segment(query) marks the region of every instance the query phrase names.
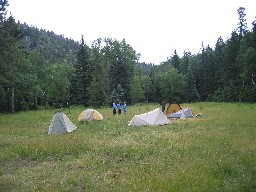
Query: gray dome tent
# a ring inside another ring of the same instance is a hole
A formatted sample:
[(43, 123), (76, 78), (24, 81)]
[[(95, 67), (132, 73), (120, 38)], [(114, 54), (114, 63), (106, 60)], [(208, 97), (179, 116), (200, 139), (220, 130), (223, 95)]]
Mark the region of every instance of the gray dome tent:
[(193, 118), (193, 114), (191, 110), (187, 107), (183, 109), (182, 109), (179, 111), (175, 113), (169, 115), (168, 118), (184, 119), (187, 118)]
[(67, 132), (71, 132), (73, 131), (78, 127), (72, 123), (66, 115), (62, 112), (57, 112), (52, 118), (51, 122), (49, 126), (48, 134), (61, 134)]

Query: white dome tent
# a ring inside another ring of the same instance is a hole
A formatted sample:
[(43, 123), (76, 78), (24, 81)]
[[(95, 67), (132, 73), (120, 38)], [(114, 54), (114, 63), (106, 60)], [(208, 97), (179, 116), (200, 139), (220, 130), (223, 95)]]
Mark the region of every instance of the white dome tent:
[(154, 110), (143, 114), (137, 115), (135, 115), (128, 125), (129, 126), (148, 126), (163, 125), (172, 123), (163, 113), (159, 108), (158, 108)]

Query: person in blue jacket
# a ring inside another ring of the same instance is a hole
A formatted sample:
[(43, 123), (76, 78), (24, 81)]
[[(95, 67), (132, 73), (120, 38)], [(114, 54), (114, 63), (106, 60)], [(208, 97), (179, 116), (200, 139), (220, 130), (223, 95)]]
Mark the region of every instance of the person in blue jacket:
[(112, 104), (112, 107), (113, 115), (117, 114), (116, 113), (117, 105), (116, 104), (116, 100), (114, 100)]
[(123, 110), (123, 111), (126, 116), (127, 106), (126, 101), (124, 101)]
[(118, 104), (117, 102), (117, 108), (119, 116), (121, 113), (121, 101), (119, 100)]

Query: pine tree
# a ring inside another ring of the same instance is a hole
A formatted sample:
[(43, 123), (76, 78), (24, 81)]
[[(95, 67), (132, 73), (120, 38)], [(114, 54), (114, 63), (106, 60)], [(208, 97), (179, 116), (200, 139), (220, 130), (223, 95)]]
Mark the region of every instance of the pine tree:
[(13, 111), (28, 109), (28, 101), (30, 98), (33, 87), (33, 83), (35, 79), (35, 75), (31, 73), (31, 64), (28, 60), (21, 45), (21, 41), (22, 35), (21, 31), (15, 21), (13, 17), (10, 17), (1, 23), (0, 34), (0, 89), (0, 99), (1, 97), (0, 109), (4, 111), (8, 111), (15, 112)]
[(226, 100), (231, 101), (238, 101), (238, 95), (237, 90), (238, 90), (236, 86), (240, 86), (239, 81), (240, 81), (239, 76), (240, 71), (238, 67), (237, 61), (237, 57), (239, 53), (240, 45), (240, 38), (236, 32), (232, 32), (231, 38), (227, 41), (226, 47), (225, 49), (224, 64), (223, 68), (225, 72), (225, 74), (223, 74), (224, 92), (223, 92), (225, 96)]
[(46, 83), (46, 76), (47, 78), (46, 68), (47, 66), (43, 59), (42, 55), (37, 52), (31, 52), (33, 53), (29, 54), (29, 62), (31, 63), (32, 67), (32, 71), (36, 76), (36, 78), (34, 82), (35, 86), (33, 91), (34, 95), (34, 102), (32, 102), (33, 109), (37, 109), (40, 107), (38, 106), (43, 104), (43, 100), (45, 101), (44, 104), (46, 103), (45, 98), (45, 89), (48, 85)]
[(199, 88), (198, 91), (200, 96), (201, 96), (202, 100), (205, 100), (207, 96), (205, 92), (206, 83), (208, 82), (205, 82), (205, 68), (204, 68), (206, 64), (206, 57), (205, 48), (203, 42), (202, 43), (201, 54), (199, 54), (198, 72), (198, 79), (197, 84)]
[(90, 56), (89, 51), (89, 47), (84, 43), (84, 39), (82, 35), (80, 46), (77, 55), (77, 63), (78, 64), (74, 65), (75, 71), (72, 78), (71, 83), (71, 91), (70, 89), (71, 99), (72, 103), (77, 104), (81, 104), (85, 106), (89, 106), (89, 96), (90, 98), (89, 90), (89, 86), (90, 88), (92, 74), (91, 73), (91, 65), (89, 60)]
[(239, 23), (237, 24), (238, 26), (237, 31), (238, 31), (240, 36), (242, 36), (248, 32), (247, 29), (248, 28), (247, 25), (246, 20), (245, 16), (246, 18), (245, 8), (243, 7), (239, 7), (237, 11), (237, 12), (239, 16)]
[(115, 87), (111, 93), (110, 98), (112, 100), (120, 101), (124, 101), (125, 100), (124, 95), (124, 91), (122, 87), (121, 88), (121, 84), (118, 84), (116, 88)]
[(196, 87), (194, 78), (192, 70), (191, 65), (188, 66), (188, 71), (186, 75), (186, 80), (185, 93), (185, 97), (188, 102), (197, 101), (201, 100), (200, 99), (200, 95), (199, 95)]
[(114, 88), (110, 95), (110, 101), (118, 100), (117, 99), (117, 93), (115, 88)]
[(191, 53), (190, 51), (186, 52), (184, 50), (184, 53), (180, 64), (179, 71), (184, 75), (186, 75), (188, 71), (188, 69), (190, 62)]
[(122, 84), (118, 84), (118, 85), (115, 90), (116, 92), (116, 100), (118, 101), (122, 100), (120, 101), (124, 100), (124, 90), (121, 85)]
[(175, 49), (173, 57), (171, 58), (171, 62), (172, 66), (178, 70), (179, 70), (180, 64), (180, 59), (178, 55), (177, 56), (177, 52), (176, 49)]
[(90, 100), (90, 105), (98, 107), (104, 105), (108, 103), (108, 91), (107, 93), (108, 88), (108, 84), (107, 73), (106, 74), (107, 68), (108, 67), (103, 64), (103, 56), (101, 52), (101, 39), (97, 39), (99, 40), (94, 41), (92, 45), (92, 53), (90, 61), (92, 66), (92, 80), (91, 84), (89, 88), (90, 97), (89, 102)]
[(239, 85), (240, 83), (239, 90), (239, 101), (246, 102), (250, 102), (255, 101), (256, 86), (254, 74), (256, 73), (256, 67), (255, 63), (256, 59), (256, 54), (255, 33), (255, 26), (253, 22), (252, 24), (254, 25), (252, 31), (247, 33), (241, 38), (240, 42), (240, 46), (239, 53), (237, 57), (237, 61), (239, 69), (239, 80), (240, 78)]
[(0, 0), (0, 26), (1, 24), (5, 19), (5, 17), (7, 13), (6, 7), (9, 6), (8, 1), (9, 0)]
[(214, 68), (213, 51), (209, 46), (209, 44), (205, 49), (202, 43), (202, 49), (200, 65), (200, 73), (199, 86), (199, 91), (201, 99), (204, 100), (208, 99), (208, 97), (214, 93)]
[(256, 50), (256, 16), (255, 19), (252, 23), (253, 26), (252, 31), (252, 45)]
[(215, 85), (214, 89), (215, 91), (219, 89), (219, 88), (223, 88), (222, 86), (223, 84), (222, 75), (226, 73), (225, 72), (223, 68), (224, 62), (224, 55), (225, 43), (224, 43), (222, 38), (220, 37), (219, 37), (216, 43), (214, 53), (214, 69), (215, 73), (214, 84)]

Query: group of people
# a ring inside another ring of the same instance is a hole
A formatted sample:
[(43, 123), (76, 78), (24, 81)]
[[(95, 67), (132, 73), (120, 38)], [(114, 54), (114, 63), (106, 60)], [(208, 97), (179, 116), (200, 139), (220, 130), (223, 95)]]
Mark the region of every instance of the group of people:
[(122, 107), (120, 99), (117, 103), (116, 100), (114, 100), (112, 104), (112, 107), (113, 115), (117, 114), (116, 113), (117, 111), (120, 116), (122, 109), (123, 107), (123, 111), (125, 115), (126, 114), (127, 104), (126, 106), (126, 102), (125, 100)]

